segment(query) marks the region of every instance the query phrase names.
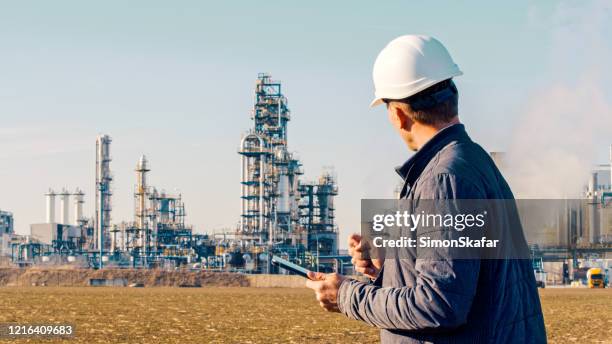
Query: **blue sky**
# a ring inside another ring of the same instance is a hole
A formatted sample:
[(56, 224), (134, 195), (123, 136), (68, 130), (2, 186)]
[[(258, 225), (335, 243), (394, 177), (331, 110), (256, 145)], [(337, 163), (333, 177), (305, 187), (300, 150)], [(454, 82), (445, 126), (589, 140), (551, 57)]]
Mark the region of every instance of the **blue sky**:
[[(280, 1), (179, 1), (107, 1), (103, 2), (57, 1), (3, 2), (0, 16), (0, 209), (14, 211), (18, 233), (28, 233), (28, 224), (44, 221), (44, 193), (48, 187), (81, 187), (86, 193), (85, 213), (93, 214), (95, 135), (106, 132), (113, 137), (114, 221), (133, 219), (134, 167), (140, 154), (147, 154), (151, 163), (150, 183), (169, 191), (180, 190), (185, 198), (189, 221), (201, 232), (235, 226), (239, 218), (240, 164), (237, 150), (241, 133), (248, 129), (254, 82), (258, 72), (267, 72), (282, 82), (293, 115), (289, 127), (289, 145), (303, 160), (307, 179), (316, 178), (323, 167), (334, 166), (339, 179), (340, 195), (337, 201), (337, 214), (342, 236), (359, 229), (359, 199), (366, 197), (390, 197), (398, 180), (392, 168), (410, 156), (388, 125), (382, 108), (371, 110), (367, 107), (372, 96), (371, 66), (379, 50), (392, 38), (407, 33), (430, 34), (443, 41), (465, 74), (456, 80), (461, 93), (460, 114), (472, 137), (489, 150), (506, 150), (516, 144), (521, 115), (548, 106), (537, 104), (541, 98), (555, 103), (555, 94), (573, 94), (582, 79), (597, 95), (596, 121), (607, 121), (612, 90), (603, 80), (611, 74), (603, 61), (610, 57), (611, 7), (603, 1), (417, 2), (325, 1), (294, 2)], [(580, 133), (590, 143), (574, 153), (582, 157), (588, 149), (588, 162), (607, 162), (610, 127)], [(572, 113), (582, 112), (584, 102), (578, 102)], [(552, 85), (568, 92), (550, 92)], [(553, 131), (554, 137), (572, 134)]]

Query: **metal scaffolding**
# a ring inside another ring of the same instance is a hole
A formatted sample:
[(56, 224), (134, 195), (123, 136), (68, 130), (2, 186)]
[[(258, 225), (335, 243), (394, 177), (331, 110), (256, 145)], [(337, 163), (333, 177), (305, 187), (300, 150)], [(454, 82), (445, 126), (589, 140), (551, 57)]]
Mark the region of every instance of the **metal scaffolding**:
[(290, 112), (287, 106), (287, 100), (282, 91), (280, 82), (273, 81), (269, 74), (258, 74), (255, 89), (255, 102), (252, 114), (253, 126), (242, 138), (239, 152), (242, 164), (241, 193), (241, 217), (238, 241), (250, 253), (259, 252), (258, 247), (265, 246), (267, 250), (276, 254), (287, 255), (291, 260), (302, 261), (308, 251), (329, 255), (337, 254), (337, 229), (335, 223), (333, 199), (338, 193), (335, 177), (331, 174), (324, 174), (318, 182), (304, 183), (300, 181), (303, 171), (301, 162), (288, 148), (287, 129), (290, 118)]
[(255, 89), (255, 104), (251, 118), (254, 126), (242, 139), (239, 152), (242, 156), (242, 195), (241, 234), (245, 237), (249, 237), (258, 243), (271, 245), (283, 242), (296, 242), (299, 234), (297, 228), (298, 219), (297, 196), (298, 178), (303, 172), (300, 163), (287, 148), (287, 125), (290, 119), (290, 112), (287, 106), (287, 99), (282, 93), (280, 83), (272, 80), (268, 74), (259, 74)]
[(299, 206), (300, 210), (300, 223), (305, 229), (308, 234), (308, 240), (307, 249), (311, 252), (317, 252), (317, 255), (337, 255), (338, 229), (335, 222), (335, 213), (334, 198), (338, 193), (336, 178), (331, 172), (326, 172), (315, 182), (300, 184), (300, 188), (301, 198)]

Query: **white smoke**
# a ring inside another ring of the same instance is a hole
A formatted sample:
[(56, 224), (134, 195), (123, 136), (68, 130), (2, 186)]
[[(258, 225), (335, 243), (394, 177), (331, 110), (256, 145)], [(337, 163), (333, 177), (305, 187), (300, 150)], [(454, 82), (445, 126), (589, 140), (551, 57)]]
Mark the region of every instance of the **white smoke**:
[(612, 87), (612, 60), (610, 36), (612, 5), (609, 1), (577, 2), (580, 8), (572, 6), (573, 2), (561, 2), (549, 17), (539, 15), (536, 10), (530, 11), (530, 18), (539, 25), (545, 25), (550, 28), (553, 40), (551, 55), (552, 80), (546, 88), (534, 92), (520, 116), (507, 157), (507, 175), (517, 198), (547, 198), (578, 197), (583, 189), (593, 165), (597, 159), (597, 153), (607, 149), (607, 145), (612, 142), (612, 107), (609, 101)]

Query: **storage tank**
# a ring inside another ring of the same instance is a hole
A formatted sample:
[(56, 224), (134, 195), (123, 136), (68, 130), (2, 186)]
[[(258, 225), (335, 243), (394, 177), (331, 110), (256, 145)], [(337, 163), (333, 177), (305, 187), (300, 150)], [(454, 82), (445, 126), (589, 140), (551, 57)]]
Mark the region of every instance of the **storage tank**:
[(63, 189), (61, 194), (59, 195), (61, 196), (60, 201), (60, 208), (61, 218), (60, 220), (61, 224), (68, 224), (70, 223), (69, 218), (69, 201), (70, 193), (65, 189)]
[(83, 218), (83, 209), (84, 199), (83, 201), (84, 194), (78, 187), (75, 191), (74, 196), (74, 210), (73, 225), (74, 225), (78, 226)]
[(55, 221), (55, 198), (56, 194), (52, 189), (48, 189), (50, 190), (45, 194), (46, 198), (46, 223), (54, 223)]

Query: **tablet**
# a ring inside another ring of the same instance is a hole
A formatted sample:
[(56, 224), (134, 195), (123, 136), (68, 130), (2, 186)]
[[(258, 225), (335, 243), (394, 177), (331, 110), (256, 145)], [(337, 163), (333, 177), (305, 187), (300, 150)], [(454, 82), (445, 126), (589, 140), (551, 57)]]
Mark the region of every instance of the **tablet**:
[(273, 255), (271, 260), (272, 264), (280, 267), (284, 269), (292, 272), (301, 276), (305, 278), (308, 278), (308, 274), (309, 270), (302, 267), (296, 264), (290, 262), (280, 257), (276, 256)]

